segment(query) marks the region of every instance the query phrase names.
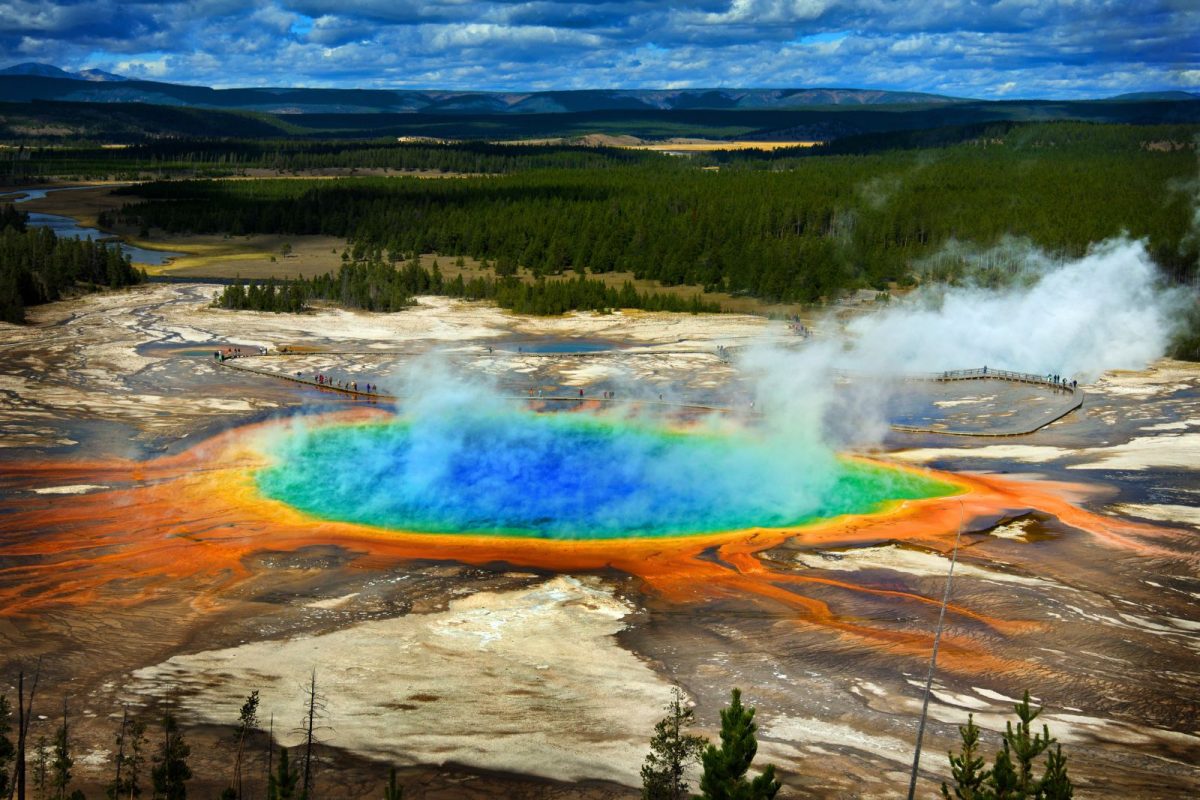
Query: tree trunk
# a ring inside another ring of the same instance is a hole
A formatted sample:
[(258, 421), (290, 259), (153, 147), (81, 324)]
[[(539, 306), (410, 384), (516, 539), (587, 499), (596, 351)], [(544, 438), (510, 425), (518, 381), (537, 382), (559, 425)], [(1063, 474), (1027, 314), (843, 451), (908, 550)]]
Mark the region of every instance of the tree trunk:
[(18, 687), (18, 741), (14, 783), (17, 796), (17, 800), (25, 800), (25, 756), (26, 734), (24, 687), (24, 674), (22, 670), (19, 674)]
[(127, 730), (128, 714), (128, 705), (123, 708), (119, 748), (115, 759), (116, 765), (116, 770), (114, 788), (114, 797), (121, 791), (121, 781)]
[(310, 689), (310, 699), (308, 711), (305, 758), (303, 793), (304, 800), (310, 800), (310, 794), (311, 760), (313, 740), (313, 729), (315, 710), (316, 691), (315, 686), (315, 669), (312, 674)]
[(273, 711), (270, 720), (267, 747), (267, 766), (266, 770), (267, 778), (267, 795), (268, 800), (272, 800), (270, 788), (270, 784), (273, 766), (273, 751), (274, 747), (273, 738)]

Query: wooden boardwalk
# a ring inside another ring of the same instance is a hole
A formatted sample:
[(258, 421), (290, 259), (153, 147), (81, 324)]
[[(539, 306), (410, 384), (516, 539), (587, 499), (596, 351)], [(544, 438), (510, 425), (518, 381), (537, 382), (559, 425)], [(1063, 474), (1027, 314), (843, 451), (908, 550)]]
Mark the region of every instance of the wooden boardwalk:
[(1082, 406), (1085, 392), (1076, 384), (1060, 380), (1056, 381), (1048, 376), (985, 368), (952, 371), (910, 377), (909, 379), (931, 381), (941, 383), (965, 381), (991, 380), (1009, 383), (1034, 385), (1052, 390), (1063, 397), (1063, 402), (1049, 409), (1046, 413), (1028, 421), (1002, 430), (985, 431), (896, 424), (890, 426), (895, 430), (908, 433), (929, 433), (954, 436), (981, 437), (997, 438), (1029, 435), (1063, 418)]
[[(919, 433), (966, 437), (997, 438), (1029, 435), (1061, 419), (1082, 406), (1085, 393), (1080, 388), (1039, 375), (986, 368), (904, 376), (903, 380), (942, 383), (963, 381), (988, 380), (1039, 386), (1063, 394), (1064, 402), (1029, 422), (1002, 430), (973, 430), (914, 425), (890, 424), (893, 430), (904, 433)], [(371, 402), (396, 402), (404, 400), (405, 396), (354, 389), (350, 386), (317, 382), (316, 378), (254, 367), (245, 362), (251, 359), (272, 359), (324, 355), (420, 355), (420, 351), (398, 350), (303, 350), (293, 352), (255, 353), (222, 359), (212, 359), (212, 363), (225, 368), (290, 382)], [(539, 396), (509, 395), (504, 398), (529, 403), (561, 403), (651, 406), (712, 413), (739, 414), (749, 417), (761, 416), (752, 407), (740, 408), (693, 403), (623, 397), (560, 395)], [(574, 357), (616, 353), (632, 355), (703, 354), (721, 358), (716, 352), (694, 349), (670, 351), (603, 351), (534, 353), (502, 351), (500, 355)], [(495, 351), (475, 356), (498, 355)]]

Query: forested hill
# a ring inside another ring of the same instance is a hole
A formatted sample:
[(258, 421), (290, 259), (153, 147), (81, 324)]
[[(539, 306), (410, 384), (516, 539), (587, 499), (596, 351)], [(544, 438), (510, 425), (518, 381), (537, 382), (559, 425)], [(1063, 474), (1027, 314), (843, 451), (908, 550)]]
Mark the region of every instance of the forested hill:
[(551, 137), (575, 137), (598, 133), (649, 138), (689, 137), (828, 141), (850, 136), (986, 123), (1067, 120), (1113, 123), (1151, 124), (1200, 122), (1200, 99), (1137, 99), (1126, 101), (1031, 101), (928, 103), (893, 105), (821, 105), (781, 108), (702, 108), (606, 107), (578, 110), (514, 113), (474, 109), (454, 110), (438, 109), (399, 113), (340, 111), (336, 112), (272, 114), (259, 111), (185, 107), (137, 102), (103, 103), (35, 99), (0, 103), (0, 140), (11, 144), (92, 141), (135, 143), (170, 137), (219, 136), (265, 138), (389, 138), (418, 136), (448, 139), (506, 140)]
[(960, 253), (978, 252), (1015, 238), (1067, 258), (1082, 255), (1092, 243), (1123, 234), (1145, 239), (1155, 259), (1175, 280), (1186, 280), (1196, 272), (1198, 242), (1188, 236), (1192, 219), (1191, 196), (1178, 188), (1195, 176), (1195, 126), (1148, 128), (1061, 124), (1034, 126), (942, 147), (845, 156), (756, 155), (713, 172), (698, 168), (698, 162), (663, 158), (610, 165), (604, 169), (533, 169), (495, 177), (429, 181), (411, 178), (315, 180), (161, 182), (130, 190), (150, 200), (125, 208), (123, 222), (175, 232), (325, 234), (350, 238), (357, 258), (398, 260), (405, 254), (434, 252), (493, 260), (501, 272), (527, 266), (540, 276), (567, 271), (626, 271), (670, 285), (687, 284), (787, 301), (816, 302), (849, 289), (911, 283), (929, 268), (948, 278), (972, 265), (965, 255), (956, 264), (930, 261), (949, 241), (961, 242)]
[(851, 88), (792, 88), (602, 89), (511, 92), (443, 90), (252, 87), (217, 89), (201, 86), (119, 78), (96, 81), (59, 70), (13, 72), (0, 69), (0, 100), (11, 102), (42, 100), (100, 103), (135, 103), (274, 113), (404, 113), (415, 112), (441, 114), (473, 113), (508, 114), (580, 112), (604, 110), (761, 109), (819, 106), (860, 106), (922, 103), (933, 105), (957, 102), (956, 98), (927, 93)]

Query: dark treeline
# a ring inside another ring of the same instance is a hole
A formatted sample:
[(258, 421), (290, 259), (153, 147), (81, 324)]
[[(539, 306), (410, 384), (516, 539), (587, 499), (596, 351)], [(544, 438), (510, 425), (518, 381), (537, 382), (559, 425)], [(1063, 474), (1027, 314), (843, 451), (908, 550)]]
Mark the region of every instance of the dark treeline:
[(379, 260), (345, 263), (335, 275), (329, 273), (311, 278), (243, 282), (239, 280), (224, 289), (213, 304), (225, 309), (279, 312), (295, 312), (303, 310), (310, 299), (332, 302), (346, 307), (385, 312), (397, 311), (414, 304), (414, 295), (433, 294), (472, 300), (491, 300), (501, 307), (523, 314), (556, 315), (571, 310), (607, 311), (621, 308), (694, 313), (720, 312), (719, 304), (703, 302), (698, 295), (688, 298), (660, 292), (640, 292), (627, 280), (619, 290), (600, 281), (579, 275), (574, 279), (538, 279), (528, 284), (514, 276), (462, 278), (461, 274), (446, 280), (436, 262), (427, 270), (415, 259), (400, 268)]
[[(323, 234), (346, 237), (358, 248), (375, 248), (389, 253), (434, 252), (494, 260), (502, 270), (527, 267), (536, 275), (555, 275), (568, 268), (628, 272), (669, 285), (688, 284), (784, 301), (817, 302), (845, 290), (912, 282), (921, 262), (954, 240), (986, 248), (1016, 236), (1061, 257), (1080, 257), (1092, 243), (1123, 234), (1146, 238), (1157, 262), (1176, 280), (1187, 280), (1196, 270), (1197, 242), (1186, 237), (1191, 223), (1190, 197), (1176, 188), (1194, 172), (1195, 155), (1189, 142), (1160, 146), (1155, 131), (1112, 133), (1110, 126), (1044, 125), (1024, 127), (1020, 140), (983, 147), (964, 142), (946, 148), (777, 161), (787, 169), (703, 171), (681, 161), (655, 160), (601, 170), (537, 170), (495, 177), (429, 181), (412, 178), (214, 182), (198, 181), (162, 182), (137, 187), (136, 193), (150, 200), (124, 208), (123, 221), (173, 232)], [(1034, 147), (1031, 139), (1055, 144)]]
[(58, 237), (48, 228), (27, 230), (25, 216), (10, 205), (0, 206), (0, 320), (13, 323), (23, 323), (26, 306), (57, 300), (69, 289), (117, 288), (138, 283), (145, 279), (145, 274), (132, 267), (129, 260), (116, 245)]
[(398, 142), (394, 139), (359, 141), (252, 140), (207, 139), (164, 139), (121, 148), (83, 147), (18, 147), (0, 155), (0, 176), (16, 177), (29, 175), (122, 176), (133, 178), (146, 174), (224, 176), (237, 174), (251, 168), (289, 172), (336, 169), (383, 169), (453, 173), (497, 174), (529, 169), (594, 169), (666, 158), (656, 153), (640, 150), (562, 145), (492, 144), (484, 141), (451, 143), (432, 141)]
[(791, 167), (794, 159), (838, 155), (865, 155), (900, 150), (939, 149), (965, 144), (977, 147), (1005, 147), (1015, 151), (1027, 151), (1051, 148), (1069, 148), (1076, 151), (1118, 154), (1170, 144), (1177, 148), (1191, 148), (1199, 128), (1193, 124), (1117, 125), (1082, 122), (1033, 123), (1014, 121), (996, 121), (935, 128), (867, 133), (841, 137), (809, 147), (781, 148), (769, 151), (757, 150), (732, 150), (707, 152), (695, 157), (704, 163), (772, 169)]
[[(783, 108), (633, 108), (591, 107), (588, 98), (560, 96), (554, 102), (576, 110), (518, 113), (440, 109), (412, 112), (367, 111), (278, 114), (211, 107), (215, 98), (203, 87), (173, 87), (191, 96), (183, 107), (139, 103), (50, 101), (43, 98), (57, 94), (63, 81), (26, 76), (0, 76), (0, 96), (21, 102), (0, 102), (0, 140), (9, 143), (123, 142), (136, 143), (169, 138), (222, 137), (319, 140), (417, 136), (459, 140), (536, 139), (603, 133), (657, 139), (672, 137), (827, 140), (859, 134), (926, 129), (1004, 120), (1029, 121), (1064, 119), (1119, 124), (1195, 123), (1200, 121), (1200, 104), (1193, 100), (1061, 101), (1037, 100), (869, 105), (824, 105)], [(251, 105), (279, 103), (278, 95), (268, 100), (260, 95)], [(126, 89), (113, 83), (111, 88), (119, 93)]]
[[(690, 732), (696, 717), (677, 686), (665, 707), (666, 715), (656, 724), (641, 771), (643, 800), (772, 800), (783, 787), (772, 764), (751, 775), (758, 749), (756, 708), (743, 704), (740, 689), (732, 689), (729, 704), (720, 711), (720, 732), (717, 742)], [(1029, 690), (1013, 707), (1018, 722), (1008, 723), (991, 766), (981, 748), (981, 732), (971, 717), (959, 728), (961, 750), (949, 754), (950, 780), (940, 785), (944, 800), (1070, 800), (1075, 793), (1062, 749), (1045, 724), (1038, 732), (1033, 725), (1043, 709), (1031, 706)], [(216, 745), (227, 752), (229, 772), (207, 779), (222, 785), (221, 800), (241, 800), (258, 795), (257, 787), (264, 787), (267, 800), (313, 800), (321, 795), (320, 750), (329, 710), (314, 670), (303, 691), (302, 742), (291, 749), (276, 745), (274, 713), (264, 731), (259, 690), (250, 691), (231, 725), (233, 734)], [(190, 782), (196, 777), (189, 763), (192, 752), (173, 701), (167, 700), (154, 710), (122, 709), (104, 794), (111, 800), (134, 800), (147, 794), (155, 800), (186, 800)], [(0, 694), (0, 797), (27, 800), (27, 786), (36, 800), (87, 800), (81, 789), (72, 789), (77, 748), (69, 704), (65, 699), (51, 740), (30, 737), (38, 679), (35, 674), (27, 693), (24, 673), (19, 678), (16, 712), (6, 696)], [(403, 789), (392, 766), (382, 800), (402, 800)], [(693, 766), (700, 766), (699, 794), (691, 794), (688, 775)], [(146, 735), (151, 726), (156, 728), (153, 738)]]

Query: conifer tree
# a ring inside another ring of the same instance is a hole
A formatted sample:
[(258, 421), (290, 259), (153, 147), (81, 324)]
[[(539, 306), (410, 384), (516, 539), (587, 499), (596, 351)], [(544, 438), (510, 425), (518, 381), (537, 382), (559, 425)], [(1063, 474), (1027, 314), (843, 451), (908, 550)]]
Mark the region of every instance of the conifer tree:
[(296, 788), (300, 778), (300, 771), (290, 769), (287, 747), (280, 747), (278, 764), (276, 773), (269, 776), (268, 800), (293, 800), (296, 796)]
[(125, 764), (125, 758), (126, 736), (128, 728), (128, 706), (123, 708), (121, 725), (115, 740), (117, 749), (114, 759), (115, 774), (113, 780), (106, 788), (106, 795), (112, 800), (123, 796), (121, 789), (123, 782), (123, 772)]
[(385, 789), (384, 800), (402, 800), (403, 796), (403, 788), (397, 784), (396, 767), (390, 769), (389, 781), (388, 785)]
[(242, 767), (246, 738), (257, 728), (258, 722), (259, 691), (255, 690), (250, 693), (240, 710), (238, 726), (236, 736), (236, 750), (233, 787), (235, 791), (233, 796), (240, 798), (243, 792), (242, 773)]
[(709, 744), (702, 755), (703, 773), (700, 786), (703, 800), (771, 800), (782, 786), (774, 777), (774, 766), (770, 765), (757, 777), (748, 782), (746, 775), (757, 751), (755, 709), (742, 706), (740, 688), (732, 689), (730, 705), (720, 713), (722, 724), (720, 735), (721, 745)]
[(946, 782), (942, 782), (941, 791), (944, 800), (984, 800), (988, 797), (985, 786), (991, 775), (991, 770), (984, 769), (985, 759), (978, 752), (980, 729), (973, 723), (973, 714), (968, 717), (968, 724), (959, 728), (962, 744), (962, 753), (956, 757), (952, 751), (949, 756), (954, 787), (952, 796)]
[[(1060, 746), (1050, 749), (1056, 742), (1044, 724), (1040, 733), (1032, 733), (1032, 723), (1043, 709), (1031, 707), (1029, 691), (1025, 691), (1021, 702), (1013, 706), (1018, 718), (1016, 727), (1009, 721), (991, 770), (984, 769), (984, 758), (978, 753), (979, 731), (970, 715), (967, 726), (959, 728), (962, 746), (959, 754), (950, 753), (952, 784), (943, 783), (941, 791), (944, 800), (1070, 800), (1073, 795), (1073, 786), (1067, 773), (1066, 758)], [(1036, 774), (1038, 757), (1046, 753), (1045, 769), (1040, 779)]]
[(679, 800), (688, 797), (688, 785), (684, 778), (684, 773), (689, 766), (697, 761), (707, 742), (703, 736), (687, 734), (685, 729), (694, 723), (694, 711), (683, 704), (683, 693), (678, 687), (673, 687), (671, 701), (664, 707), (668, 714), (656, 724), (655, 733), (650, 743), (650, 750), (641, 769), (643, 784), (643, 800)]
[(1073, 785), (1067, 773), (1066, 764), (1067, 758), (1062, 753), (1061, 745), (1056, 745), (1055, 750), (1048, 752), (1046, 770), (1041, 785), (1041, 797), (1045, 800), (1070, 800), (1073, 796)]
[(121, 728), (116, 739), (117, 750), (114, 779), (105, 790), (110, 800), (134, 800), (141, 795), (142, 789), (141, 780), (145, 757), (144, 752), (147, 741), (145, 736), (146, 726), (142, 720), (129, 717), (127, 708), (123, 714)]
[(306, 711), (304, 724), (305, 746), (303, 758), (302, 778), (303, 780), (301, 797), (308, 800), (313, 797), (312, 791), (315, 760), (314, 745), (319, 744), (317, 733), (319, 727), (319, 719), (323, 716), (325, 709), (325, 697), (318, 692), (316, 681), (316, 669), (311, 672), (310, 684), (306, 689)]
[(155, 800), (186, 800), (186, 782), (192, 778), (192, 772), (187, 762), (190, 752), (177, 720), (170, 706), (164, 708), (162, 720), (163, 738), (158, 751), (155, 755), (152, 775)]
[(67, 790), (70, 784), (74, 762), (70, 752), (70, 746), (67, 705), (64, 698), (62, 723), (56, 733), (53, 748), (53, 756), (51, 764), (51, 782), (56, 800), (64, 800), (68, 797)]
[(39, 736), (35, 749), (36, 753), (34, 759), (32, 771), (33, 784), (37, 800), (47, 800), (50, 781), (49, 757), (51, 748), (44, 736)]
[(1026, 689), (1022, 701), (1014, 707), (1018, 717), (1016, 728), (1009, 721), (1004, 739), (1006, 748), (1015, 759), (1014, 764), (1017, 774), (1017, 786), (1023, 796), (1033, 796), (1039, 788), (1039, 782), (1034, 773), (1034, 761), (1046, 751), (1055, 740), (1049, 734), (1048, 727), (1044, 725), (1041, 733), (1031, 734), (1031, 724), (1041, 712), (1042, 708), (1033, 708), (1030, 704), (1030, 694)]

